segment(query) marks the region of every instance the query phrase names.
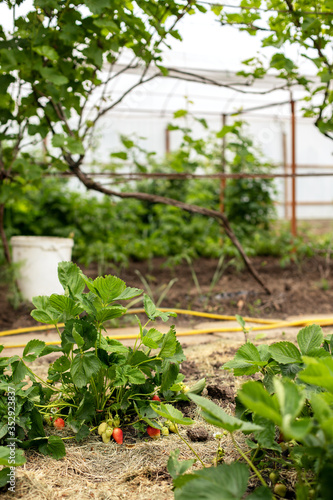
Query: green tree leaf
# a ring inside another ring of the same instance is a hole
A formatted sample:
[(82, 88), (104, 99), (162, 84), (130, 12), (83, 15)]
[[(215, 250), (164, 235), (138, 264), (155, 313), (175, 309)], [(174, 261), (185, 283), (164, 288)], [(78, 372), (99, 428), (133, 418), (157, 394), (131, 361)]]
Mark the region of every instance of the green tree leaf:
[(83, 155), (85, 154), (85, 150), (83, 145), (81, 141), (80, 140), (73, 137), (68, 137), (66, 141), (66, 148), (70, 153), (74, 154)]
[(180, 118), (185, 116), (189, 113), (187, 112), (189, 111), (182, 109), (175, 111), (173, 116), (176, 120), (176, 118)]
[(42, 45), (40, 46), (36, 46), (31, 49), (36, 52), (38, 54), (52, 61), (57, 60), (58, 60), (59, 56), (57, 52), (51, 47), (46, 45)]
[(54, 68), (44, 67), (40, 68), (40, 73), (43, 78), (55, 84), (56, 85), (65, 85), (69, 83), (69, 81), (67, 77), (58, 73)]

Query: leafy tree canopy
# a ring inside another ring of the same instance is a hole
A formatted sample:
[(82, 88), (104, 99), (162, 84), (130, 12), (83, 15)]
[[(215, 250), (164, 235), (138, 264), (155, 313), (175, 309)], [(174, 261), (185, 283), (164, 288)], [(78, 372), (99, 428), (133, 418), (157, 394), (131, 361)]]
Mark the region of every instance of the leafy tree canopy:
[[(291, 87), (296, 84), (301, 85), (306, 92), (304, 111), (306, 116), (315, 118), (315, 122), (320, 131), (328, 137), (333, 140), (333, 125), (332, 110), (333, 92), (332, 88), (333, 72), (332, 42), (333, 32), (333, 0), (243, 0), (235, 4), (233, 9), (216, 5), (211, 8), (221, 20), (222, 25), (229, 24), (252, 35), (259, 35), (261, 39), (262, 50), (259, 55), (245, 61), (246, 69), (239, 74), (251, 79), (263, 78), (269, 70)], [(310, 62), (309, 72), (315, 74), (316, 78), (307, 77), (299, 70), (304, 61)], [(274, 54), (266, 60), (264, 48), (274, 48)], [(293, 47), (297, 50), (297, 62), (291, 54), (295, 54)], [(311, 72), (311, 63), (313, 67)]]

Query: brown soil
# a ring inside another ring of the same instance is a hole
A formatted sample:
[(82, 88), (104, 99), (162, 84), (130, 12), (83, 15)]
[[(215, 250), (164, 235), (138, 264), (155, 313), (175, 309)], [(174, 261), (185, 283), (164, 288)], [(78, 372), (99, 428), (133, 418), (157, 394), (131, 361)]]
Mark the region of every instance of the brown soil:
[[(253, 258), (254, 266), (273, 293), (268, 296), (247, 270), (238, 270), (229, 264), (213, 290), (211, 287), (217, 266), (217, 259), (199, 259), (194, 262), (194, 274), (186, 263), (173, 268), (168, 268), (163, 259), (157, 259), (147, 262), (132, 262), (127, 269), (107, 268), (103, 274), (113, 274), (119, 276), (130, 286), (145, 288), (144, 279), (149, 284), (156, 302), (172, 280), (176, 280), (160, 304), (164, 307), (188, 309), (232, 315), (237, 314), (259, 317), (271, 317), (283, 319), (287, 316), (305, 314), (331, 314), (333, 307), (333, 263), (318, 257), (306, 260), (300, 264), (292, 263), (285, 268), (281, 267), (278, 258)], [(0, 330), (4, 330), (35, 325), (34, 321), (30, 316), (31, 304), (22, 304), (16, 309), (11, 305), (10, 294), (6, 286), (0, 286)], [(97, 265), (82, 270), (91, 277), (98, 276)], [(193, 317), (181, 316), (181, 322), (193, 321)], [(197, 279), (200, 289), (195, 285), (193, 277)]]

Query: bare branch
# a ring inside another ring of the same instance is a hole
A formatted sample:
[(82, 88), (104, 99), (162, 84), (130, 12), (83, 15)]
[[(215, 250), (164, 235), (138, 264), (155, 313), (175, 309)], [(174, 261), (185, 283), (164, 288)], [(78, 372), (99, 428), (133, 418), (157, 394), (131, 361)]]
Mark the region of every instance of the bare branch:
[[(92, 126), (90, 128), (93, 128), (99, 119), (108, 112), (116, 106), (133, 90), (137, 87), (154, 79), (159, 76), (161, 76), (161, 72), (159, 72), (143, 80), (140, 76), (140, 80), (127, 89), (119, 98), (110, 105), (103, 109), (104, 110), (99, 111), (97, 115), (92, 122)], [(88, 127), (86, 127), (80, 139), (84, 139), (89, 129)], [(146, 68), (144, 72), (145, 74), (146, 70)]]
[(249, 87), (253, 84), (248, 82), (241, 83), (237, 82), (229, 84), (222, 83), (216, 80), (200, 75), (190, 72), (173, 68), (167, 68), (168, 70), (180, 75), (180, 76), (169, 74), (167, 77), (177, 79), (183, 79), (189, 81), (211, 85), (226, 88), (245, 94), (254, 94), (263, 95), (271, 93), (279, 90), (283, 90), (288, 89), (293, 85), (298, 85), (298, 83), (291, 84), (287, 83), (283, 85), (274, 87), (270, 89), (263, 91), (254, 91), (241, 89), (235, 87), (240, 86), (247, 86)]

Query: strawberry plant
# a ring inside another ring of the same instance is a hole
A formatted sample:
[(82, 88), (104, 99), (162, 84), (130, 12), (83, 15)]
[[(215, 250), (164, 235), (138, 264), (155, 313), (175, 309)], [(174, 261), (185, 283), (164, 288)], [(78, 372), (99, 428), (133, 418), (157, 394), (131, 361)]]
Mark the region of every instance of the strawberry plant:
[[(178, 461), (178, 453), (170, 454), (168, 469), (173, 479), (175, 498), (181, 500), (200, 497), (208, 500), (233, 498), (240, 500), (244, 498), (265, 500), (283, 498), (331, 500), (331, 479), (333, 472), (333, 334), (325, 337), (320, 326), (312, 325), (301, 329), (297, 336), (298, 348), (292, 342), (279, 342), (269, 345), (255, 346), (248, 341), (237, 352), (234, 359), (224, 365), (224, 369), (232, 369), (237, 376), (259, 374), (260, 379), (246, 381), (239, 390), (237, 396), (236, 417), (230, 416), (212, 402), (200, 396), (188, 393), (189, 397), (201, 408), (201, 415), (208, 423), (224, 430), (222, 435), (229, 434), (242, 463), (238, 461), (227, 465), (223, 463), (223, 453), (218, 449), (214, 466), (186, 473), (195, 461)], [(241, 449), (234, 435), (238, 430), (249, 436), (246, 440), (247, 450)], [(257, 488), (253, 491), (253, 479), (257, 481)], [(252, 480), (249, 487), (250, 472)]]
[[(185, 358), (180, 344), (177, 340), (173, 325), (165, 335), (148, 324), (160, 318), (165, 322), (176, 313), (160, 312), (148, 296), (144, 294), (144, 307), (148, 319), (143, 326), (138, 318), (139, 333), (133, 348), (125, 346), (120, 342), (105, 335), (107, 322), (126, 313), (124, 302), (141, 294), (141, 289), (127, 287), (121, 279), (110, 275), (93, 280), (84, 275), (73, 262), (61, 262), (58, 268), (59, 279), (64, 289), (64, 295), (41, 296), (33, 298), (34, 310), (30, 313), (37, 321), (54, 325), (59, 334), (59, 346), (49, 346), (40, 340), (34, 339), (27, 344), (22, 356), (0, 357), (0, 444), (6, 444), (12, 437), (20, 448), (35, 447), (42, 453), (61, 459), (65, 453), (63, 438), (53, 435), (47, 437), (43, 424), (48, 424), (61, 431), (65, 428), (73, 431), (78, 442), (97, 429), (104, 443), (108, 443), (112, 437), (118, 444), (123, 442), (123, 430), (132, 425), (139, 433), (145, 434), (147, 426), (156, 429), (163, 428), (159, 422), (161, 401), (168, 403), (168, 407), (173, 408), (171, 403), (178, 400), (188, 400), (183, 382), (184, 376), (179, 373), (179, 365)], [(59, 356), (49, 367), (47, 381), (41, 378), (28, 366), (31, 362), (50, 353), (55, 353)], [(7, 402), (9, 386), (15, 395), (15, 427), (9, 427), (8, 407)], [(192, 389), (200, 393), (205, 384), (203, 380)], [(5, 459), (1, 463), (1, 450), (0, 446), (0, 464), (8, 465)], [(17, 463), (22, 463), (22, 456), (18, 455)], [(64, 327), (60, 329), (58, 324), (64, 322)]]

